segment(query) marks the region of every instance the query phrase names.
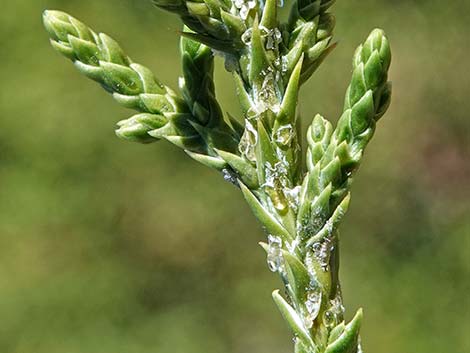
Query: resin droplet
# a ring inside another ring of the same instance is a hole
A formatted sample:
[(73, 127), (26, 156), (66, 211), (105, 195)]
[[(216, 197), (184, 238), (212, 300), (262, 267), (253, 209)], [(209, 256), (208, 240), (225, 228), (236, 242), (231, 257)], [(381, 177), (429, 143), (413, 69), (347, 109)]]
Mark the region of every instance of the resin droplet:
[(251, 9), (254, 9), (256, 6), (256, 0), (234, 0), (232, 1), (236, 8), (239, 9), (239, 13), (240, 17), (244, 20), (246, 20)]
[(283, 162), (277, 162), (273, 165), (269, 162), (265, 164), (264, 173), (265, 171), (265, 181), (262, 185), (269, 196), (273, 206), (278, 212), (282, 214), (288, 210), (289, 203), (284, 191), (288, 189), (287, 184), (288, 186), (289, 181), (287, 177), (287, 171), (286, 167)]
[(335, 314), (332, 311), (328, 310), (324, 312), (323, 317), (323, 321), (324, 325), (328, 328), (333, 328), (336, 324)]
[(338, 293), (335, 297), (334, 299), (330, 300), (331, 311), (335, 314), (337, 318), (342, 318), (345, 312), (345, 309), (343, 305), (342, 298), (340, 293)]
[(264, 77), (262, 84), (259, 90), (255, 95), (256, 99), (256, 105), (255, 110), (260, 114), (268, 110), (268, 109), (275, 113), (279, 112), (280, 108), (280, 101), (278, 98), (276, 91), (276, 82), (278, 81), (277, 77), (278, 75), (274, 73), (272, 68), (267, 69), (269, 70), (261, 73)]
[(286, 198), (281, 188), (279, 187), (274, 187), (276, 188), (269, 189), (268, 192), (271, 200), (274, 207), (278, 212), (282, 214), (286, 212), (288, 207), (288, 203)]
[(249, 120), (246, 120), (244, 133), (241, 139), (240, 138), (239, 149), (240, 153), (251, 162), (256, 162), (255, 147), (257, 142), (258, 136), (257, 132)]
[(278, 237), (269, 234), (268, 239), (268, 244), (267, 263), (269, 268), (272, 272), (276, 272), (280, 270), (282, 263), (282, 251), (281, 253), (282, 245), (282, 240)]
[(273, 30), (266, 29), (266, 40), (265, 45), (267, 50), (274, 50), (278, 48), (279, 43), (283, 42), (282, 41), (282, 35), (278, 28), (271, 29)]
[(304, 322), (306, 327), (310, 329), (313, 325), (314, 320), (316, 319), (320, 311), (321, 306), (322, 294), (319, 288), (315, 286), (315, 288), (310, 290), (310, 291), (307, 295), (307, 299), (305, 305), (307, 312), (304, 318)]
[(317, 242), (313, 244), (312, 248), (316, 259), (324, 271), (328, 271), (329, 269), (329, 263), (331, 251), (332, 248), (330, 240), (328, 238), (322, 242)]
[(283, 162), (277, 162), (273, 165), (268, 162), (265, 165), (265, 182), (262, 186), (273, 188), (277, 187), (282, 188), (282, 187), (286, 188), (288, 180), (287, 179), (287, 168)]
[(249, 0), (246, 2), (249, 9), (254, 9), (256, 7), (257, 3), (257, 1), (255, 0)]
[(244, 20), (246, 20), (248, 16), (249, 10), (249, 8), (245, 6), (243, 6), (240, 10), (239, 15), (240, 13), (240, 17)]
[(221, 172), (222, 172), (224, 180), (229, 182), (235, 185), (238, 185), (237, 178), (236, 174), (235, 176), (234, 173), (234, 172), (228, 169), (224, 168)]
[(314, 319), (317, 317), (320, 310), (321, 304), (322, 295), (320, 290), (316, 289), (308, 293), (307, 297), (307, 301), (305, 302), (306, 308), (310, 316)]
[(314, 319), (313, 320), (309, 314), (308, 314), (303, 318), (303, 322), (305, 326), (307, 329), (311, 329), (313, 327)]
[(284, 75), (287, 72), (288, 68), (288, 60), (287, 56), (282, 56), (281, 61), (281, 70)]
[(297, 248), (300, 243), (300, 238), (297, 236), (291, 243), (286, 242), (286, 246), (288, 251), (293, 254)]
[(253, 29), (249, 28), (242, 34), (241, 39), (244, 44), (249, 45), (251, 41), (252, 34), (252, 30)]
[(279, 144), (283, 146), (285, 146), (289, 145), (292, 140), (294, 136), (294, 130), (291, 124), (286, 125), (282, 126), (275, 132), (275, 141)]
[(296, 186), (295, 188), (287, 189), (284, 190), (284, 193), (288, 201), (291, 208), (296, 212), (297, 212), (300, 201), (299, 200), (300, 196), (301, 186)]

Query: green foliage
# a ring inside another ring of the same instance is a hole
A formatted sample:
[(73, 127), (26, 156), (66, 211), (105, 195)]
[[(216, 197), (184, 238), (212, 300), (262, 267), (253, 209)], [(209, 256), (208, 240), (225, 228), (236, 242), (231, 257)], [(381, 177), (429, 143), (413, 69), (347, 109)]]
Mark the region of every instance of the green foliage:
[[(97, 34), (79, 21), (61, 11), (44, 12), (44, 22), (54, 48), (72, 61), (80, 72), (101, 84), (122, 105), (136, 110), (139, 114), (118, 123), (117, 135), (128, 140), (146, 143), (164, 139), (183, 149), (194, 159), (223, 173), (225, 179), (239, 186), (246, 200), (268, 234), (268, 244), (264, 244), (270, 270), (279, 273), (285, 285), (285, 300), (276, 290), (272, 295), (295, 338), (295, 352), (316, 353), (361, 353), (359, 334), (363, 313), (360, 309), (351, 323), (345, 324), (343, 301), (339, 279), (338, 227), (349, 206), (352, 177), (359, 165), (365, 148), (374, 133), (376, 123), (388, 108), (392, 91), (386, 77), (392, 58), (388, 41), (382, 30), (374, 30), (354, 54), (351, 82), (346, 94), (344, 111), (335, 128), (326, 120), (317, 114), (307, 132), (308, 149), (302, 150), (297, 104), (300, 86), (311, 76), (334, 46), (331, 42), (335, 19), (328, 11), (334, 0), (299, 1), (293, 4), (288, 21), (282, 24), (277, 17), (278, 1), (228, 1), (206, 0), (194, 2), (157, 0), (155, 5), (179, 15), (185, 24), (180, 47), (183, 72), (179, 94), (164, 85), (146, 68), (131, 61), (114, 40), (104, 34)], [(224, 115), (216, 98), (213, 77), (215, 52), (221, 55), (229, 72), (233, 75), (245, 122), (243, 127), (235, 118)]]

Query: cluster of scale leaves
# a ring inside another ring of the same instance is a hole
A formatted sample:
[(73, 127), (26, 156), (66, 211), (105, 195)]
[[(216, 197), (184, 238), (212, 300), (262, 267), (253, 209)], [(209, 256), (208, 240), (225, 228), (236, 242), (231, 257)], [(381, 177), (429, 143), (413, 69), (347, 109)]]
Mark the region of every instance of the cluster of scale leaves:
[[(337, 228), (349, 205), (349, 191), (353, 173), (358, 169), (365, 147), (374, 133), (376, 123), (385, 112), (390, 102), (391, 86), (386, 80), (391, 57), (388, 41), (381, 30), (374, 30), (354, 54), (352, 79), (346, 93), (343, 113), (334, 129), (329, 121), (317, 114), (307, 131), (307, 151), (304, 159), (300, 143), (300, 122), (297, 116), (297, 100), (300, 87), (315, 71), (335, 46), (331, 39), (336, 20), (328, 11), (334, 0), (300, 0), (292, 3), (288, 20), (284, 24), (278, 21), (278, 0), (259, 2), (255, 0), (153, 0), (157, 6), (180, 16), (185, 25), (181, 41), (181, 56), (183, 72), (177, 93), (162, 83), (145, 67), (132, 61), (115, 41), (105, 34), (97, 34), (85, 25), (69, 15), (58, 11), (45, 11), (44, 23), (55, 49), (70, 60), (81, 73), (99, 83), (124, 107), (136, 110), (137, 114), (118, 123), (117, 136), (127, 140), (146, 143), (164, 139), (183, 149), (194, 159), (221, 172), (227, 180), (239, 186), (248, 203), (268, 234), (268, 244), (263, 244), (268, 254), (268, 264), (271, 270), (280, 273), (286, 285), (287, 301), (275, 290), (273, 299), (295, 335), (297, 353), (356, 353), (360, 352), (359, 331), (363, 313), (360, 309), (350, 323), (344, 324), (341, 293), (338, 279)], [(213, 76), (215, 53), (224, 57), (226, 67), (233, 75), (245, 124), (224, 113), (216, 98)]]

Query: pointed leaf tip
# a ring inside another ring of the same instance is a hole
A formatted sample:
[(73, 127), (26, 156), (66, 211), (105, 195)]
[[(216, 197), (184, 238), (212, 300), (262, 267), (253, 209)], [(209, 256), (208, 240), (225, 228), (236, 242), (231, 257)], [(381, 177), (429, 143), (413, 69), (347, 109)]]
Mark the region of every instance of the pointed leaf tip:
[(282, 102), (279, 117), (280, 123), (285, 123), (289, 121), (294, 121), (297, 103), (299, 87), (300, 78), (303, 60), (303, 55), (302, 55), (293, 70), (288, 83)]
[(360, 327), (362, 322), (363, 316), (363, 312), (361, 307), (357, 312), (354, 318), (345, 327), (343, 331), (339, 337), (327, 346), (325, 353), (357, 353), (358, 340), (359, 336)]
[(215, 148), (216, 153), (236, 171), (244, 183), (251, 188), (255, 189), (259, 187), (257, 172), (256, 170), (247, 160), (240, 156), (224, 151)]
[(253, 23), (252, 30), (251, 44), (250, 53), (250, 66), (249, 78), (252, 83), (261, 87), (264, 78), (262, 72), (269, 66), (269, 62), (267, 58), (262, 39), (258, 21), (258, 18), (256, 17)]
[(275, 290), (272, 294), (273, 299), (279, 310), (294, 334), (296, 336), (303, 342), (305, 346), (315, 348), (315, 344), (310, 336), (309, 332), (305, 327), (303, 322), (293, 307), (289, 305), (285, 299), (279, 294), (279, 290)]
[(247, 202), (251, 208), (255, 216), (262, 224), (268, 233), (273, 235), (278, 236), (285, 241), (292, 241), (292, 237), (290, 233), (267, 211), (256, 197), (251, 191), (243, 182), (239, 181), (239, 185), (242, 192)]
[(264, 7), (264, 8), (260, 25), (265, 27), (269, 29), (274, 29), (277, 25), (277, 14), (278, 0), (266, 0)]

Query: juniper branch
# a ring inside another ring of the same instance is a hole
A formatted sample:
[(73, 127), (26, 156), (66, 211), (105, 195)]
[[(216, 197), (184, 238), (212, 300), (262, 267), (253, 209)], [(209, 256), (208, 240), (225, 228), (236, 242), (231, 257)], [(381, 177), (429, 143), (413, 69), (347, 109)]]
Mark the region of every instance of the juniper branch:
[(335, 46), (331, 42), (335, 25), (335, 20), (333, 15), (327, 12), (336, 0), (299, 0), (294, 2), (292, 6), (288, 23), (286, 27), (288, 40), (287, 48), (288, 52), (286, 57), (294, 57), (299, 55), (299, 53), (304, 53), (305, 58), (303, 64), (301, 77), (301, 81), (304, 82), (312, 75)]
[[(180, 80), (180, 87), (183, 96), (193, 115), (197, 120), (190, 123), (204, 140), (209, 150), (209, 154), (218, 160), (208, 164), (217, 169), (228, 167), (220, 157), (218, 159), (218, 150), (233, 153), (237, 151), (240, 135), (243, 129), (235, 119), (225, 118), (216, 98), (213, 78), (214, 70), (214, 54), (210, 48), (189, 38), (182, 37), (180, 42), (180, 48), (182, 60), (183, 76)], [(190, 154), (194, 159), (205, 158), (198, 155), (194, 154)]]
[[(79, 72), (101, 84), (105, 90), (111, 93), (117, 102), (127, 108), (135, 109), (141, 113), (126, 120), (120, 121), (116, 132), (119, 137), (133, 141), (148, 143), (163, 138), (188, 151), (205, 155), (213, 154), (213, 149), (220, 146), (208, 140), (207, 136), (202, 136), (196, 127), (208, 124), (212, 127), (217, 127), (219, 134), (226, 138), (212, 138), (224, 147), (236, 144), (237, 135), (233, 128), (225, 123), (220, 108), (215, 100), (212, 76), (212, 54), (210, 49), (195, 42), (189, 51), (191, 44), (187, 41), (184, 49), (183, 66), (184, 76), (196, 83), (197, 74), (203, 78), (202, 87), (194, 86), (193, 91), (200, 89), (198, 97), (191, 97), (191, 93), (186, 93), (183, 99), (167, 86), (163, 85), (148, 68), (133, 62), (123, 51), (117, 42), (104, 33), (97, 34), (85, 25), (68, 14), (58, 11), (46, 11), (43, 17), (45, 26), (51, 38), (52, 47), (72, 61)], [(209, 62), (201, 67), (196, 67), (205, 60)], [(209, 139), (216, 133), (210, 131)], [(212, 86), (210, 90), (205, 89)]]
[[(306, 166), (302, 165), (302, 149), (300, 143), (300, 126), (296, 108), (300, 86), (311, 76), (335, 45), (331, 42), (335, 19), (328, 11), (335, 0), (297, 0), (292, 5), (289, 21), (281, 23), (277, 15), (277, 0), (205, 0), (185, 1), (153, 0), (157, 6), (180, 16), (186, 26), (181, 41), (183, 76), (180, 80), (181, 96), (160, 83), (147, 68), (132, 62), (112, 39), (103, 34), (96, 34), (83, 24), (66, 14), (55, 11), (45, 12), (44, 22), (54, 48), (73, 61), (80, 72), (97, 81), (122, 105), (140, 111), (137, 115), (119, 123), (118, 136), (134, 141), (149, 142), (164, 138), (184, 149), (195, 160), (223, 172), (226, 179), (240, 186), (243, 195), (268, 234), (268, 243), (261, 244), (267, 252), (269, 269), (280, 274), (285, 286), (285, 297), (275, 290), (272, 297), (295, 335), (295, 353), (361, 353), (359, 333), (362, 316), (362, 309), (346, 325), (339, 276), (339, 225), (349, 206), (352, 177), (359, 166), (364, 150), (374, 133), (376, 124), (390, 104), (391, 86), (386, 80), (391, 58), (389, 43), (382, 30), (374, 30), (354, 54), (352, 79), (346, 94), (343, 113), (336, 127), (319, 115), (314, 118), (307, 132)], [(223, 114), (216, 98), (213, 77), (214, 51), (224, 56), (227, 70), (233, 73), (245, 123), (242, 127), (237, 120)]]
[(241, 38), (242, 33), (246, 30), (246, 26), (242, 18), (237, 16), (237, 12), (230, 1), (218, 0), (191, 1), (181, 0), (153, 0), (153, 3), (160, 8), (179, 15), (182, 20), (188, 28), (196, 33), (186, 32), (187, 37), (195, 39), (216, 49), (231, 52), (236, 51), (242, 47)]
[(139, 114), (127, 120), (119, 122), (118, 136), (122, 138), (145, 143), (155, 140), (148, 134), (149, 131), (164, 129), (168, 132), (164, 136), (180, 136), (186, 138), (185, 146), (192, 145), (191, 147), (197, 149), (201, 146), (187, 142), (198, 135), (188, 123), (191, 118), (189, 109), (184, 101), (169, 88), (156, 79), (149, 69), (141, 65), (133, 63), (116, 42), (110, 37), (103, 33), (97, 34), (79, 21), (65, 13), (58, 11), (46, 11), (43, 16), (44, 24), (51, 38), (51, 44), (59, 53), (72, 60), (79, 72), (101, 84), (105, 90), (111, 93), (117, 102), (125, 107), (137, 110)]

